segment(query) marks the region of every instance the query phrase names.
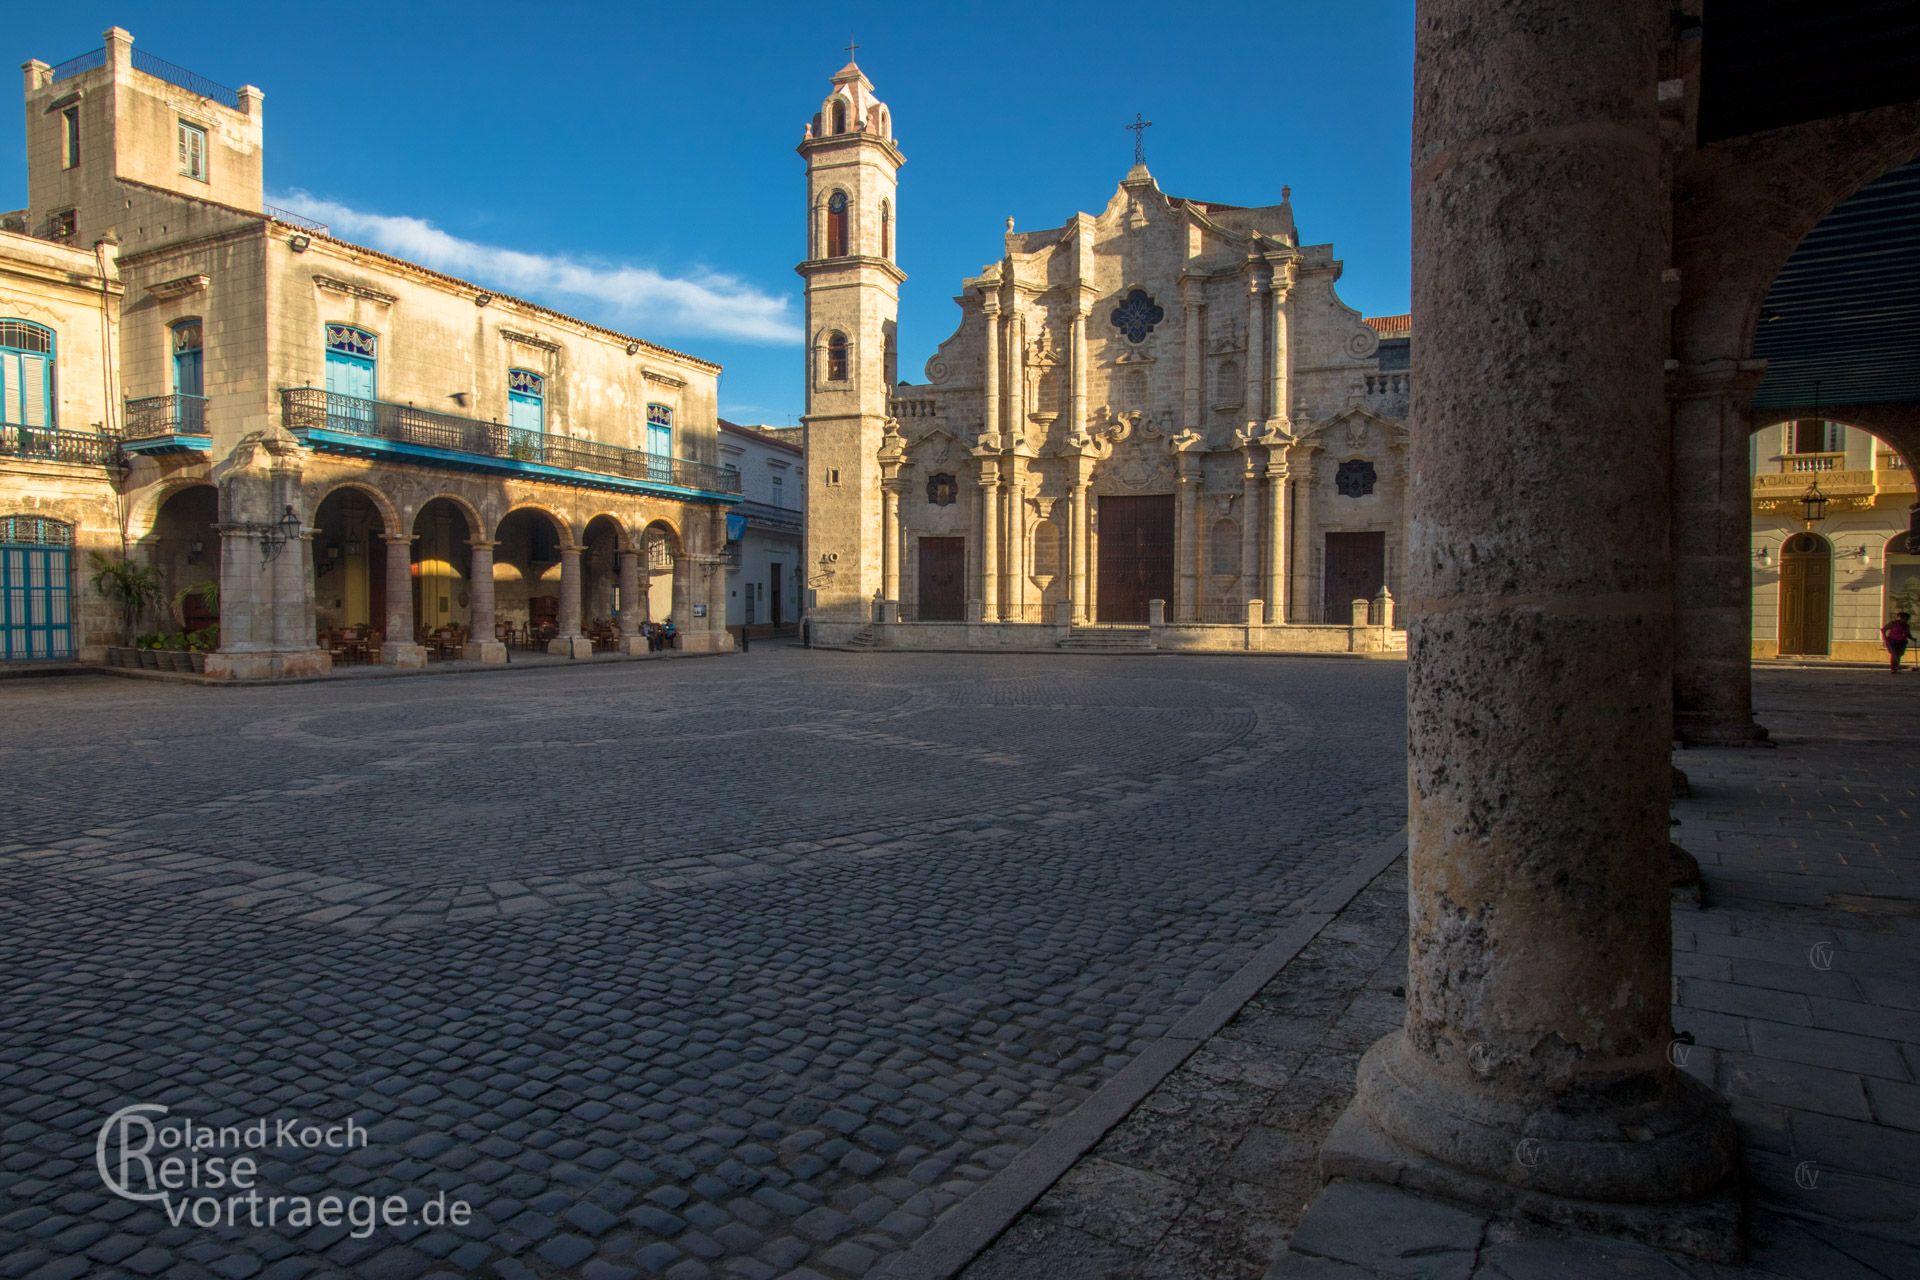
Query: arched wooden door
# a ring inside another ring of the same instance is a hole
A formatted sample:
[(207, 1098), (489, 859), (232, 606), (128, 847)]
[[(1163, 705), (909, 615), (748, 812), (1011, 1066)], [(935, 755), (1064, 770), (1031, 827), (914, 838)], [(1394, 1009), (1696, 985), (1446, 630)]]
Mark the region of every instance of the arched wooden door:
[(1824, 538), (1808, 532), (1789, 537), (1783, 549), (1779, 585), (1779, 653), (1826, 656), (1830, 651), (1831, 575), (1831, 547)]

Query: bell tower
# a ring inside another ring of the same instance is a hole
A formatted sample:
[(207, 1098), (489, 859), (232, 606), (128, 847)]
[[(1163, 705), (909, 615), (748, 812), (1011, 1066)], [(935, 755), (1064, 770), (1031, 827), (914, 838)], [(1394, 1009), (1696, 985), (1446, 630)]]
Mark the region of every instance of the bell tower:
[(896, 379), (898, 289), (906, 277), (897, 265), (896, 183), (904, 157), (893, 139), (889, 110), (851, 59), (838, 73), (798, 147), (807, 171), (807, 251), (797, 270), (805, 281), (807, 358), (806, 362), (807, 608), (823, 639), (842, 639), (875, 618), (875, 599), (882, 589), (886, 556), (900, 553), (884, 547), (881, 452), (888, 416), (890, 391)]

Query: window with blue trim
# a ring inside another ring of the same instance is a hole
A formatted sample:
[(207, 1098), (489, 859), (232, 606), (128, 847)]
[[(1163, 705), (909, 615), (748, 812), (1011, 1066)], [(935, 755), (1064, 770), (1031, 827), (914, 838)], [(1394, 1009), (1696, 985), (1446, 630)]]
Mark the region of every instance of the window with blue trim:
[(330, 323), (325, 326), (325, 352), (329, 426), (341, 430), (364, 430), (364, 424), (372, 422), (377, 389), (377, 361), (378, 341), (375, 335), (350, 325)]
[(672, 479), (673, 433), (673, 410), (668, 406), (650, 403), (647, 407), (647, 426), (646, 451), (650, 457), (649, 467), (650, 479), (669, 483)]
[(544, 376), (533, 371), (515, 368), (508, 371), (510, 425), (517, 430), (539, 433), (544, 430)]
[(8, 426), (50, 428), (57, 425), (54, 392), (55, 341), (53, 331), (29, 320), (0, 319), (0, 422)]

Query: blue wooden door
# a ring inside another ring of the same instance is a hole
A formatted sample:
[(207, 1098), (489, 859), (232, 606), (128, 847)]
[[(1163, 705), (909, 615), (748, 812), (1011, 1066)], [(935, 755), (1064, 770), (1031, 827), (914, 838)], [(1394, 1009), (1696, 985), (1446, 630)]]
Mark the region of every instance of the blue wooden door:
[(70, 548), (62, 546), (0, 542), (0, 660), (62, 659), (74, 656), (71, 622)]
[(366, 434), (372, 434), (377, 389), (374, 335), (345, 326), (329, 325), (326, 358), (326, 380), (329, 426), (335, 429)]

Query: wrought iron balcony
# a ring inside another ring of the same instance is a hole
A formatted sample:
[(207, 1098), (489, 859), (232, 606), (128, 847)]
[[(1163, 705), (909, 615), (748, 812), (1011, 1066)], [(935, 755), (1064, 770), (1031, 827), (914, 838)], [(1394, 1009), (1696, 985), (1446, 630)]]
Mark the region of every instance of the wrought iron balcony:
[(57, 428), (6, 423), (0, 425), (0, 456), (86, 465), (108, 465), (118, 458), (119, 442), (113, 437), (97, 433), (68, 431)]
[(125, 404), (125, 437), (131, 441), (169, 435), (209, 435), (205, 397), (201, 396), (174, 394), (129, 400)]
[(740, 477), (718, 466), (590, 441), (522, 429), (417, 407), (366, 399), (308, 387), (282, 389), (283, 421), (289, 431), (304, 437), (310, 446), (396, 457), (410, 461), (530, 475), (562, 482), (620, 489), (664, 487), (714, 494), (739, 494)]

